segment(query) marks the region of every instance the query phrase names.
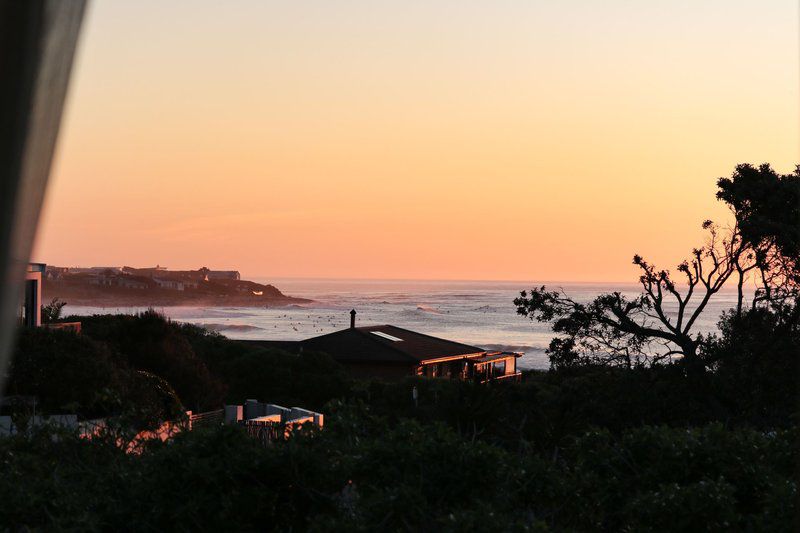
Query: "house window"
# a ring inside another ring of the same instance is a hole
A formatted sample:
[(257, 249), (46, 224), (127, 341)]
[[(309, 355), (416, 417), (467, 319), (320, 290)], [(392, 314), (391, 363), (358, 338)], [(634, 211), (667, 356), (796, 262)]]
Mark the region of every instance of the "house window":
[(493, 363), (493, 372), (492, 370), (493, 375), (500, 376), (505, 374), (506, 370), (506, 360), (500, 360), (502, 361), (497, 361)]

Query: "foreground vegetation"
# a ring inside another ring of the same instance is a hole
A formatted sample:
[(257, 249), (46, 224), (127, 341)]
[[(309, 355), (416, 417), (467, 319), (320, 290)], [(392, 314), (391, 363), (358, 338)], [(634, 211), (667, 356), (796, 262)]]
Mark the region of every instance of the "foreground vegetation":
[[(58, 375), (58, 380), (38, 382), (37, 394), (54, 410), (86, 406), (86, 414), (140, 414), (140, 428), (174, 415), (175, 405), (158, 394), (147, 395), (125, 383), (141, 366), (152, 376), (180, 377), (170, 395), (179, 404), (185, 395), (204, 409), (250, 397), (325, 411), (327, 424), (322, 432), (304, 431), (285, 442), (264, 449), (234, 426), (183, 434), (167, 444), (154, 443), (138, 455), (127, 455), (107, 440), (83, 441), (73, 436), (42, 433), (0, 440), (4, 479), (0, 486), (0, 523), (13, 526), (138, 530), (144, 529), (417, 530), (752, 530), (791, 531), (797, 495), (796, 372), (735, 372), (724, 364), (700, 380), (690, 380), (680, 364), (633, 368), (592, 366), (526, 374), (523, 383), (485, 386), (446, 380), (414, 380), (392, 383), (354, 381), (323, 354), (295, 355), (250, 347), (191, 326), (175, 324), (151, 312), (138, 316), (97, 316), (85, 321), (85, 335), (37, 330), (23, 332), (10, 385), (23, 388), (23, 375)], [(753, 368), (765, 361), (753, 343), (725, 338), (719, 340), (720, 359), (737, 358), (734, 368)], [(796, 365), (796, 337), (773, 345), (771, 364)], [(413, 405), (411, 387), (418, 388), (419, 404)], [(117, 328), (133, 332), (129, 340), (117, 334)], [(103, 383), (91, 376), (117, 376)], [(148, 346), (147, 357), (134, 346)]]
[[(7, 394), (38, 397), (40, 409), (50, 413), (77, 412), (84, 417), (110, 417), (136, 429), (152, 428), (188, 409), (202, 411), (251, 398), (321, 410), (326, 416), (325, 430), (303, 429), (288, 440), (264, 449), (233, 426), (184, 433), (166, 443), (151, 443), (138, 454), (124, 454), (112, 438), (89, 441), (50, 430), (1, 439), (0, 523), (11, 529), (54, 528), (85, 530), (234, 530), (597, 531), (797, 531), (799, 326), (797, 226), (780, 220), (800, 222), (797, 205), (800, 175), (778, 176), (767, 167), (742, 167), (720, 187), (737, 216), (736, 240), (727, 239), (727, 260), (698, 249), (688, 278), (712, 293), (715, 281), (693, 275), (705, 258), (724, 266), (726, 279), (740, 279), (744, 269), (761, 274), (758, 293), (721, 317), (719, 335), (701, 337), (663, 317), (660, 326), (641, 329), (649, 313), (660, 318), (662, 295), (676, 288), (666, 271), (657, 271), (639, 257), (644, 294), (631, 303), (607, 294), (586, 305), (543, 288), (521, 295), (516, 304), (522, 314), (552, 323), (557, 337), (550, 346), (551, 371), (526, 373), (522, 382), (481, 386), (457, 381), (412, 379), (390, 383), (355, 380), (323, 353), (293, 355), (236, 342), (194, 326), (173, 323), (156, 313), (83, 317), (83, 336), (61, 331), (27, 330), (21, 333), (7, 385)], [(663, 340), (676, 345), (660, 355), (646, 348)]]
[(338, 405), (329, 412), (331, 423), (319, 434), (302, 434), (274, 447), (262, 449), (235, 427), (180, 435), (168, 444), (158, 444), (138, 456), (127, 455), (107, 443), (64, 438), (55, 443), (49, 434), (0, 441), (5, 473), (0, 493), (4, 501), (0, 516), (3, 524), (95, 530), (267, 530), (416, 530), (425, 531), (504, 530), (582, 530), (586, 531), (731, 530), (789, 531), (797, 489), (791, 473), (795, 467), (794, 432), (731, 431), (717, 424), (687, 430), (645, 426), (619, 433), (597, 429), (577, 435), (549, 453), (537, 453), (521, 440), (515, 450), (466, 437), (444, 423), (405, 419), (392, 423), (362, 407)]

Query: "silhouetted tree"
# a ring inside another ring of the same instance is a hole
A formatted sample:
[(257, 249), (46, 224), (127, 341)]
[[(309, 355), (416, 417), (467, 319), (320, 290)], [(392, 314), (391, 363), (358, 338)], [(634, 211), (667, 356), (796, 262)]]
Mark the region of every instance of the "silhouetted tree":
[(57, 298), (55, 298), (48, 304), (41, 306), (41, 321), (46, 324), (56, 322), (60, 318), (62, 310), (68, 303)]
[[(753, 249), (754, 253), (758, 287), (751, 306), (768, 305), (781, 314), (777, 306), (793, 305), (797, 299), (800, 280), (800, 166), (791, 174), (782, 175), (777, 173), (767, 164), (756, 167), (746, 164), (738, 165), (730, 178), (719, 178), (717, 198), (727, 203), (735, 214), (743, 241)], [(738, 285), (739, 293), (737, 316), (742, 314), (743, 290), (743, 277), (740, 272)], [(784, 316), (790, 320), (798, 320), (797, 307), (794, 312)]]
[(754, 308), (763, 302), (790, 306), (798, 293), (790, 289), (792, 279), (797, 280), (797, 239), (792, 226), (797, 220), (797, 207), (782, 204), (776, 209), (764, 196), (760, 186), (766, 184), (773, 194), (782, 193), (796, 204), (798, 196), (798, 175), (779, 176), (766, 164), (756, 169), (748, 165), (739, 165), (731, 178), (720, 178), (718, 197), (729, 204), (737, 220), (732, 227), (721, 227), (708, 220), (702, 224), (709, 234), (705, 246), (693, 250), (690, 259), (678, 265), (677, 273), (684, 283), (680, 286), (671, 271), (657, 269), (639, 255), (634, 255), (633, 262), (640, 270), (641, 295), (631, 299), (618, 292), (600, 295), (589, 303), (578, 302), (561, 291), (548, 291), (545, 286), (522, 292), (514, 301), (518, 314), (543, 322), (552, 322), (553, 331), (564, 336), (553, 339), (548, 350), (552, 367), (557, 368), (586, 364), (598, 364), (630, 367), (669, 361), (676, 357), (681, 358), (690, 369), (701, 372), (705, 367), (698, 350), (704, 338), (692, 329), (711, 299), (733, 277), (739, 290), (736, 315), (741, 316), (745, 298), (744, 282), (751, 278), (758, 286), (751, 304)]

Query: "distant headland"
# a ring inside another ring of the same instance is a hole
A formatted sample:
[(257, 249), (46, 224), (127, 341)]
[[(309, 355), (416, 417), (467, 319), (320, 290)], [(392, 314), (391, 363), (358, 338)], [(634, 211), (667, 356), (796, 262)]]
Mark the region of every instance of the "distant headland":
[(193, 305), (212, 306), (277, 307), (312, 302), (307, 299), (288, 296), (272, 285), (243, 280), (238, 271), (211, 270), (205, 267), (195, 270), (170, 270), (158, 265), (154, 267), (136, 268), (127, 266), (115, 267), (69, 267), (47, 266), (43, 283), (43, 300), (58, 298), (74, 305), (127, 307), (152, 306), (188, 306)]

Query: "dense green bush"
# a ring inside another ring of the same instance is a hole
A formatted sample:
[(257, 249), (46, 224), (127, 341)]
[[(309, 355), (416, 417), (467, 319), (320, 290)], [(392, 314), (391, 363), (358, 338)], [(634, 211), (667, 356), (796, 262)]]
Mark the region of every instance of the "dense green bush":
[(13, 357), (5, 391), (7, 395), (26, 395), (35, 396), (41, 413), (52, 414), (77, 412), (87, 418), (107, 414), (114, 407), (103, 399), (109, 396), (121, 399), (127, 396), (127, 382), (130, 376), (105, 346), (84, 336), (77, 335), (68, 331), (26, 328), (20, 331)]
[(177, 393), (185, 408), (197, 411), (214, 409), (219, 406), (224, 395), (224, 384), (210, 373), (204, 361), (197, 356), (179, 324), (174, 323), (154, 311), (148, 311), (137, 315), (97, 315), (89, 317), (71, 317), (81, 321), (84, 335), (105, 343), (122, 357), (126, 364), (135, 369), (149, 372), (166, 380)]
[(339, 406), (325, 431), (298, 434), (290, 440), (264, 449), (233, 427), (182, 434), (169, 443), (154, 445), (137, 456), (127, 455), (101, 441), (89, 442), (43, 434), (0, 440), (0, 459), (5, 475), (0, 488), (0, 523), (17, 527), (138, 530), (377, 530), (418, 530), (425, 531), (498, 530), (639, 531), (752, 530), (791, 531), (796, 498), (794, 432), (766, 433), (712, 425), (690, 430), (645, 426), (616, 435), (600, 429), (575, 436), (567, 446), (547, 453), (513, 450), (464, 439), (444, 424), (404, 420), (396, 424), (371, 414), (368, 407)]
[[(413, 418), (426, 422), (444, 421), (465, 438), (476, 438), (514, 448), (522, 438), (530, 445), (545, 449), (563, 445), (566, 440), (593, 427), (601, 427), (617, 432), (643, 425), (664, 425), (679, 427), (703, 425), (716, 421), (723, 421), (732, 426), (770, 428), (786, 427), (792, 424), (791, 418), (755, 417), (718, 398), (714, 376), (710, 375), (704, 383), (689, 382), (679, 366), (627, 369), (592, 367), (559, 372), (528, 372), (521, 384), (487, 386), (466, 382), (409, 378), (405, 381), (390, 383), (374, 382), (352, 390), (350, 398), (362, 401), (370, 405), (373, 412), (392, 419)], [(411, 392), (415, 386), (418, 392), (418, 407), (414, 405)]]
[(162, 377), (174, 388), (186, 408), (198, 411), (217, 409), (223, 402), (240, 403), (249, 398), (319, 409), (329, 400), (347, 396), (352, 383), (345, 370), (325, 354), (305, 353), (298, 356), (275, 349), (264, 349), (228, 339), (218, 334), (193, 325), (175, 323), (152, 311), (135, 315), (98, 315), (81, 318), (84, 335), (105, 343), (129, 366)]
[(781, 313), (762, 308), (756, 308), (738, 317), (733, 313), (725, 314), (720, 322), (721, 335), (710, 340), (704, 354), (714, 367), (714, 377), (715, 395), (732, 411), (739, 413), (754, 422), (762, 421), (771, 425), (780, 425), (797, 413), (800, 399), (800, 325), (787, 320), (782, 314), (791, 314), (795, 310), (785, 309)]
[(572, 510), (602, 517), (598, 524), (615, 529), (627, 526), (634, 530), (696, 530), (700, 529), (725, 530), (750, 529), (767, 514), (783, 516), (782, 530), (789, 530), (796, 489), (793, 476), (797, 464), (793, 446), (796, 440), (795, 432), (762, 433), (749, 430), (729, 430), (717, 424), (691, 430), (670, 429), (645, 426), (616, 436), (604, 429), (585, 434), (564, 450), (563, 461), (572, 466), (573, 482), (586, 510)]
[[(74, 413), (85, 419), (113, 416), (123, 416), (136, 428), (143, 429), (157, 427), (162, 421), (176, 419), (183, 410), (169, 383), (157, 376), (131, 368), (104, 345), (85, 336), (66, 331), (37, 328), (20, 331), (6, 386), (6, 395), (36, 397), (36, 414), (49, 415), (67, 413)], [(34, 412), (32, 401), (5, 407), (19, 424)]]
[(260, 399), (288, 406), (301, 406), (312, 409), (322, 409), (330, 399), (345, 397), (349, 394), (351, 383), (343, 367), (324, 354), (315, 353), (291, 354), (275, 350), (261, 349), (225, 362), (219, 365), (218, 374), (228, 385), (227, 399), (232, 403), (240, 403), (249, 398)]

